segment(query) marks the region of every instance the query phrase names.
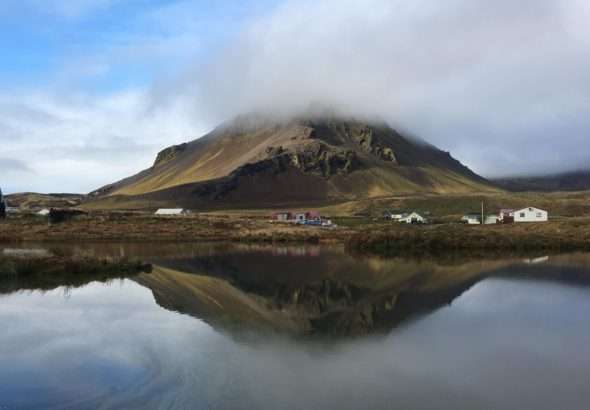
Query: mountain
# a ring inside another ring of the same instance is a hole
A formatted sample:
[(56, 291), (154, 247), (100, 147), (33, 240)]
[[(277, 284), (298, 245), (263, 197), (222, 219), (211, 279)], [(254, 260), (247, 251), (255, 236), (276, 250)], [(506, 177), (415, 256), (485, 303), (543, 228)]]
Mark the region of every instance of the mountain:
[(158, 154), (153, 166), (133, 176), (99, 189), (90, 194), (95, 206), (124, 207), (142, 207), (179, 206), (190, 208), (259, 207), (332, 202), (384, 196), (395, 194), (424, 192), (445, 193), (487, 191), (495, 189), (484, 179), (444, 152), (426, 143), (405, 137), (384, 123), (362, 121), (334, 116), (308, 116), (287, 120), (276, 120), (258, 115), (247, 115), (222, 125), (203, 137), (190, 142), (166, 148)]
[(553, 175), (542, 176), (520, 177), (498, 179), (494, 181), (495, 184), (507, 190), (516, 192), (533, 191), (544, 192), (567, 191), (583, 191), (590, 190), (590, 170), (585, 170), (581, 171), (575, 171)]

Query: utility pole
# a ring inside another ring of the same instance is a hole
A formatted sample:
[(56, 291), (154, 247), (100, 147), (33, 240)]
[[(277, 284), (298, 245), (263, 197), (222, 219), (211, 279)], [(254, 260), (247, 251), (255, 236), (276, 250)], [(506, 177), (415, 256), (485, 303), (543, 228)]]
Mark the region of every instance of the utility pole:
[(484, 201), (482, 201), (481, 204), (481, 224), (483, 225), (485, 224), (484, 207)]

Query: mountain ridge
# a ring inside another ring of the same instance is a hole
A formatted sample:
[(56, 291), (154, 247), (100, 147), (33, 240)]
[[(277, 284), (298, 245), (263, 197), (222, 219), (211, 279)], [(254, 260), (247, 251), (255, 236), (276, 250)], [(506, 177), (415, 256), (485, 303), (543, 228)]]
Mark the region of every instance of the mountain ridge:
[(450, 155), (427, 143), (405, 137), (383, 122), (370, 122), (334, 116), (301, 116), (286, 120), (269, 117), (246, 115), (221, 125), (201, 138), (186, 143), (170, 146), (159, 152), (152, 166), (130, 177), (98, 189), (89, 195), (97, 201), (121, 203), (152, 201), (160, 205), (169, 203), (189, 207), (221, 206), (223, 201), (249, 206), (346, 200), (384, 196), (402, 192), (467, 192), (495, 190), (492, 185)]
[(566, 192), (585, 191), (590, 190), (590, 170), (581, 169), (547, 175), (531, 176), (510, 177), (494, 179), (493, 182), (500, 187), (509, 191), (518, 192), (532, 191), (533, 192), (557, 192), (562, 191)]

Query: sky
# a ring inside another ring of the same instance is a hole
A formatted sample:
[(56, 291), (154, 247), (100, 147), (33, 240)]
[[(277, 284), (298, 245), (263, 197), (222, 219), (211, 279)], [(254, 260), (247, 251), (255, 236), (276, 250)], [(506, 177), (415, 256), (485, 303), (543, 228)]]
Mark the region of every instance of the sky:
[(87, 192), (149, 167), (160, 149), (202, 136), (220, 123), (245, 112), (296, 113), (316, 103), (332, 106), (348, 114), (382, 117), (397, 128), (439, 146), (485, 177), (543, 174), (589, 167), (590, 105), (590, 3), (585, 0), (445, 0), (252, 0), (4, 0), (0, 15), (0, 186), (6, 192)]

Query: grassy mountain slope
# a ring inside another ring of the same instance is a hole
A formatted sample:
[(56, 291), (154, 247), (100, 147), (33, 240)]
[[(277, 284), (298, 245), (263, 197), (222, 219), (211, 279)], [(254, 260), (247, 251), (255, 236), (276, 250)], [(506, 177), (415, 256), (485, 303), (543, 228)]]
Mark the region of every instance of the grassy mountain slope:
[(585, 191), (590, 190), (590, 170), (582, 170), (552, 175), (542, 176), (520, 177), (498, 179), (494, 183), (510, 191), (519, 192), (529, 191), (544, 192), (571, 191)]
[(256, 116), (244, 116), (221, 126), (202, 138), (161, 151), (152, 167), (136, 175), (90, 193), (99, 205), (132, 207), (174, 205), (189, 207), (258, 206), (337, 201), (379, 197), (400, 193), (432, 192), (439, 193), (457, 193), (495, 190), (491, 185), (445, 152), (427, 144), (407, 139), (385, 124), (372, 124), (334, 117), (322, 118), (307, 117), (285, 121), (275, 121)]

